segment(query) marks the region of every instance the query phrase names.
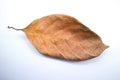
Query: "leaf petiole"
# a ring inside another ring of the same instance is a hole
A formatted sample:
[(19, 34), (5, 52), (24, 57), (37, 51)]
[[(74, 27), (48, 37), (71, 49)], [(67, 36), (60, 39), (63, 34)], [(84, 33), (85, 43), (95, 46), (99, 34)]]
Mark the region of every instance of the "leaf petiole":
[(20, 30), (24, 30), (22, 29), (17, 29), (13, 27), (8, 26), (9, 29), (11, 29), (11, 28), (18, 31)]

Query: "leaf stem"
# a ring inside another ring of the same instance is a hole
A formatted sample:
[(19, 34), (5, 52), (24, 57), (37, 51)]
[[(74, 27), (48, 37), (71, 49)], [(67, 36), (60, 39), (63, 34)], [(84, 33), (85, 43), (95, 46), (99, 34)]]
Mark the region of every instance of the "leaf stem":
[(9, 29), (11, 29), (11, 28), (17, 31), (22, 30), (24, 29), (17, 29), (13, 27), (8, 26)]

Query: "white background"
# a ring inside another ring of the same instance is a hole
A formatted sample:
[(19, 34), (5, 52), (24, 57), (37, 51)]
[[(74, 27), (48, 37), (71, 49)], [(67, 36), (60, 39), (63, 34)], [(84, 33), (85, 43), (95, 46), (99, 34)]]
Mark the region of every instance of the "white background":
[[(120, 80), (120, 27), (120, 0), (0, 0), (0, 80)], [(8, 25), (17, 28), (24, 28), (29, 24), (35, 19), (40, 18), (50, 14), (66, 14), (72, 16), (76, 18), (95, 32), (101, 37), (104, 43), (110, 46), (110, 47), (103, 52), (99, 57), (90, 60), (84, 61), (80, 61), (76, 62), (60, 60), (47, 57), (44, 56), (40, 54), (39, 53), (31, 44), (22, 31), (18, 31), (12, 30), (7, 28)]]

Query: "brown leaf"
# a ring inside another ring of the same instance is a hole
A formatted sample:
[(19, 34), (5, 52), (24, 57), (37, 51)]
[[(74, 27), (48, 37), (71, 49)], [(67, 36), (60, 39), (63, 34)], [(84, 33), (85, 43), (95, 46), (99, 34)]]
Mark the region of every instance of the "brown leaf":
[(84, 60), (96, 57), (100, 55), (108, 46), (104, 45), (101, 39), (97, 34), (92, 31), (87, 27), (78, 21), (74, 18), (66, 15), (56, 14), (52, 15), (46, 16), (45, 17), (38, 19), (34, 21), (30, 24), (24, 29), (21, 30), (23, 30), (30, 41), (40, 53), (47, 55), (52, 57), (65, 59), (70, 60)]

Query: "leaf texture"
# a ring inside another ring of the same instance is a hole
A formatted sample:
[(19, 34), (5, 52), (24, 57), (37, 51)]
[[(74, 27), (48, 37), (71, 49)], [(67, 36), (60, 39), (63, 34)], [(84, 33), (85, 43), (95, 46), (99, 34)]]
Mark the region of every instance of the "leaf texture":
[(54, 15), (49, 15), (36, 20), (35, 20), (24, 29), (23, 30), (30, 41), (40, 53), (53, 57), (58, 58), (69, 60), (85, 60), (93, 58), (98, 56), (109, 46), (104, 45), (101, 39), (97, 34), (92, 31), (87, 27), (74, 18), (73, 17), (61, 14), (52, 14)]

